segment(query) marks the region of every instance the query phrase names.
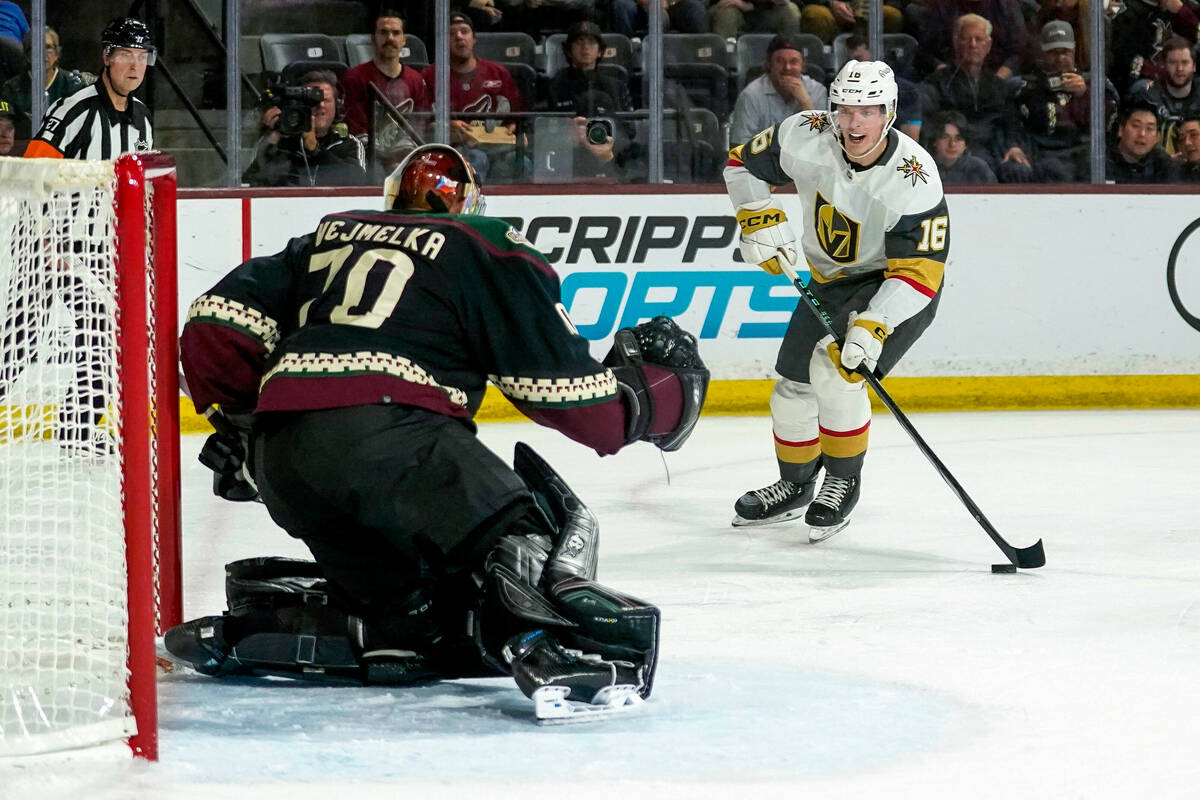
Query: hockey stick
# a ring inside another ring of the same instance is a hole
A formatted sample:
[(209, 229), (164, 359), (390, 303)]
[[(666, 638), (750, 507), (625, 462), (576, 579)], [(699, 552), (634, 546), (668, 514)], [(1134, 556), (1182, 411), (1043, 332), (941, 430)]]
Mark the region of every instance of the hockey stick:
[[(918, 448), (987, 534), (1015, 567), (1026, 569), (1038, 568), (1046, 564), (1043, 545), (1040, 539), (1033, 545), (1023, 548), (1015, 548), (1004, 539), (922, 437), (891, 397), (871, 370), (860, 364), (855, 371), (860, 374), (914, 442)], [(831, 320), (819, 301), (801, 280), (784, 254), (780, 252), (778, 260), (787, 276), (800, 293), (803, 302), (815, 316), (829, 336), (838, 339)]]

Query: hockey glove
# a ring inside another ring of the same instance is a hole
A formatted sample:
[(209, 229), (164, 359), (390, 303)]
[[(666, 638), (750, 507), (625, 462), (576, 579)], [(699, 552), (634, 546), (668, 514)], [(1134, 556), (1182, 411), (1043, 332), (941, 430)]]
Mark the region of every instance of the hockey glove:
[[(680, 328), (669, 318), (661, 316), (631, 328), (622, 328), (615, 333), (613, 346), (602, 362), (613, 372), (625, 397), (628, 410), (628, 427), (625, 442), (648, 441), (666, 452), (679, 449), (691, 434), (704, 402), (710, 374), (698, 353), (696, 337)], [(682, 405), (678, 422), (673, 430), (662, 432), (657, 415), (654, 400), (655, 386), (664, 382), (666, 372), (675, 376), (682, 394)]]
[(260, 499), (257, 488), (249, 477), (246, 463), (249, 445), (249, 434), (218, 431), (209, 436), (201, 450), (198, 459), (202, 464), (213, 471), (213, 491), (215, 495), (224, 499), (237, 502), (254, 501)]
[(861, 364), (869, 370), (874, 370), (886, 339), (891, 332), (891, 327), (884, 321), (880, 321), (861, 316), (852, 311), (849, 316), (847, 333), (841, 344), (834, 342), (828, 345), (828, 350), (831, 360), (841, 376), (850, 383), (862, 382), (863, 377), (857, 370)]
[(743, 259), (748, 263), (756, 264), (768, 273), (776, 275), (781, 274), (784, 265), (779, 262), (781, 258), (786, 259), (789, 266), (793, 266), (798, 262), (799, 253), (796, 238), (782, 209), (772, 205), (772, 200), (764, 200), (743, 206), (737, 210), (737, 218), (741, 230), (740, 249)]

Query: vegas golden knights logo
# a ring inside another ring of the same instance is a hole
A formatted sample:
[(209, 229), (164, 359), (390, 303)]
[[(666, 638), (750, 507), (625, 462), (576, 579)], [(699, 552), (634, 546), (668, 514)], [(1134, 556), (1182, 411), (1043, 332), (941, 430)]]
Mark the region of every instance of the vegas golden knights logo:
[(849, 264), (857, 262), (861, 227), (860, 223), (844, 215), (818, 192), (816, 194), (813, 224), (817, 239), (823, 251), (835, 262), (841, 264)]

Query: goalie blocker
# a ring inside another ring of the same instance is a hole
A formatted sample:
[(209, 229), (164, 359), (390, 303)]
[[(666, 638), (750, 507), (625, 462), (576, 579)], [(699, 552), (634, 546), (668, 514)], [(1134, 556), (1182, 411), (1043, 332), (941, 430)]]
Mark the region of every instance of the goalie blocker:
[(660, 615), (656, 607), (594, 582), (599, 531), (594, 517), (560, 476), (527, 445), (517, 444), (513, 468), (527, 484), (544, 518), (544, 533), (513, 533), (500, 537), (480, 572), (442, 592), (417, 589), (395, 612), (397, 622), (384, 633), (373, 630), (346, 608), (315, 562), (273, 557), (234, 561), (226, 567), (227, 609), (223, 615), (198, 618), (168, 630), (163, 641), (169, 654), (207, 676), (258, 674), (340, 683), (400, 685), (448, 678), (512, 675), (527, 697), (543, 686), (563, 687), (570, 701), (588, 703), (615, 686), (632, 685), (641, 697), (649, 697), (657, 661)]

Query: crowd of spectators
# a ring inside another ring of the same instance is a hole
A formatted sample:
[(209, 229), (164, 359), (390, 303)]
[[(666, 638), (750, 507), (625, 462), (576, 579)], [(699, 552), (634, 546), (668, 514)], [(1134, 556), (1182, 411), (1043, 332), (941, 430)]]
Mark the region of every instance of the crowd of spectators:
[[(382, 8), (372, 20), (372, 59), (314, 82), (327, 98), (313, 108), (312, 129), (300, 137), (280, 137), (264, 113), (259, 146), (245, 180), (266, 185), (325, 185), (368, 172), (353, 144), (371, 137), (378, 165), (387, 169), (433, 132), (434, 55), (443, 44), (449, 56), (451, 139), (485, 180), (494, 183), (531, 181), (536, 129), (528, 111), (570, 120), (572, 175), (579, 179), (640, 180), (647, 174), (647, 148), (631, 118), (647, 108), (647, 82), (638, 51), (655, 13), (666, 33), (715, 34), (725, 42), (721, 99), (703, 81), (678, 71), (666, 75), (663, 98), (691, 146), (709, 128), (689, 115), (713, 112), (720, 140), (704, 143), (716, 151), (745, 140), (797, 110), (825, 108), (827, 83), (845, 58), (870, 59), (865, 34), (869, 4), (863, 0), (463, 0), (452, 13), (448, 42), (434, 42), (431, 1)], [(949, 182), (1087, 182), (1091, 176), (1091, 7), (1089, 0), (883, 0), (884, 58), (895, 67), (900, 91), (897, 128), (928, 146)], [(1200, 0), (1104, 0), (1107, 68), (1103, 83), (1107, 179), (1112, 182), (1195, 181), (1200, 92), (1195, 66)], [(29, 28), (16, 4), (0, 1), (0, 93), (19, 141), (30, 109)], [(500, 32), (525, 32), (542, 48), (537, 70), (477, 51), (479, 37)], [(62, 68), (59, 37), (48, 29), (45, 44), (47, 105), (73, 92), (94, 77)], [(750, 35), (765, 39), (771, 37), (761, 61), (749, 69), (737, 53)], [(368, 131), (372, 86), (400, 113), (375, 114), (375, 128)], [(613, 116), (606, 136), (589, 136), (589, 120)], [(405, 58), (407, 37), (421, 40), (423, 62)], [(621, 36), (633, 59), (613, 64)], [(904, 55), (892, 46), (889, 33), (913, 43)], [(718, 180), (719, 167), (683, 178)], [(324, 161), (337, 152), (339, 167)]]

